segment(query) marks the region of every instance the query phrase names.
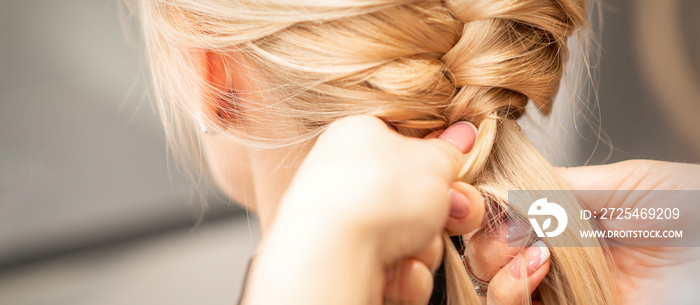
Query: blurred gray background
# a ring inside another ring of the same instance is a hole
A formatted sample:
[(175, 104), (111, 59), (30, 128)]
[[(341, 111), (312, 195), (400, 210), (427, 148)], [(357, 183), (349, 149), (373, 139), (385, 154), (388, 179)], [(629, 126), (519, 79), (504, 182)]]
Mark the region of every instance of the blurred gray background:
[[(256, 220), (213, 191), (209, 191), (206, 182), (190, 182), (177, 167), (165, 145), (165, 139), (148, 94), (148, 82), (136, 23), (122, 22), (126, 19), (118, 14), (118, 1), (76, 0), (0, 1), (0, 304), (230, 304), (236, 301), (244, 267), (259, 237)], [(598, 87), (599, 108), (577, 110), (589, 119), (575, 118), (578, 128), (558, 129), (557, 121), (544, 131), (558, 134), (562, 141), (551, 141), (541, 149), (558, 165), (598, 164), (633, 158), (645, 158), (696, 163), (700, 161), (700, 57), (700, 1), (692, 0), (610, 0), (603, 3), (602, 61), (593, 71), (601, 74)], [(198, 192), (203, 189), (208, 207), (202, 206)], [(582, 122), (602, 127), (602, 135)], [(558, 112), (570, 116), (572, 109), (564, 108)], [(561, 154), (560, 144), (570, 153)]]

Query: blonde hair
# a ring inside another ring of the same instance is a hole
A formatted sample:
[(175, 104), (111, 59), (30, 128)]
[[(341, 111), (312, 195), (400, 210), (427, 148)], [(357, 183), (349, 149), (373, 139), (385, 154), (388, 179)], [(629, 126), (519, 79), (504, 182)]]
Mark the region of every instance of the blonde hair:
[[(311, 140), (333, 121), (353, 114), (371, 114), (384, 120), (405, 135), (420, 136), (465, 119), (479, 126), (479, 135), (460, 176), (461, 180), (475, 185), (489, 201), (487, 225), (501, 225), (506, 207), (521, 217), (528, 213), (525, 206), (508, 206), (508, 190), (560, 190), (568, 188), (558, 174), (522, 134), (514, 120), (522, 115), (529, 99), (547, 114), (558, 90), (568, 55), (567, 39), (588, 23), (587, 0), (301, 0), (297, 1), (275, 0), (139, 0), (158, 104), (169, 138), (184, 148), (197, 146), (194, 118), (201, 106), (188, 101), (201, 99), (201, 91), (228, 96), (221, 88), (212, 88), (195, 68), (187, 48), (197, 48), (225, 54), (234, 51), (242, 54), (269, 91), (263, 93), (280, 101), (271, 110), (297, 121), (303, 136), (289, 139), (289, 143), (266, 143), (261, 139), (233, 136), (215, 116), (204, 116), (219, 135), (254, 145), (280, 145)], [(612, 304), (616, 299), (604, 249), (596, 242), (596, 247), (555, 247), (551, 249), (551, 269), (538, 289), (545, 304)], [(447, 236), (445, 258), (449, 304), (479, 304), (458, 253)], [(584, 245), (569, 231), (558, 237), (571, 245)], [(222, 109), (219, 117), (243, 116), (236, 107)], [(580, 206), (573, 195), (555, 200), (571, 203), (571, 210)], [(591, 229), (593, 224), (572, 218), (573, 226)]]

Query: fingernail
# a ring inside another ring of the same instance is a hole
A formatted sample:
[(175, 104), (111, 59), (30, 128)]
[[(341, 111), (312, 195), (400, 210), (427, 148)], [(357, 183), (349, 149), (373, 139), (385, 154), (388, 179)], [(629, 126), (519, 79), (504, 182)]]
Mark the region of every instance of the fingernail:
[[(510, 274), (516, 279), (520, 279), (523, 272), (521, 271), (526, 271), (528, 276), (530, 275), (549, 259), (550, 255), (550, 252), (545, 244), (541, 241), (537, 241), (522, 254), (517, 256), (514, 260), (510, 270)], [(527, 265), (523, 265), (523, 258), (525, 258)]]
[(530, 247), (526, 252), (528, 259), (528, 275), (532, 274), (538, 268), (550, 257), (550, 253), (547, 246), (543, 241), (539, 240)]
[(511, 241), (516, 241), (522, 238), (527, 235), (528, 232), (529, 234), (529, 229), (521, 223), (517, 221), (513, 220), (509, 221), (508, 230), (508, 239)]
[(474, 141), (476, 138), (477, 133), (477, 129), (472, 123), (464, 121), (460, 121), (453, 124), (446, 129), (438, 138), (445, 140), (451, 143), (457, 147), (463, 153), (468, 153), (474, 145)]
[(467, 216), (469, 211), (469, 201), (467, 197), (461, 192), (450, 189), (450, 217), (460, 219)]
[(507, 224), (507, 229), (501, 237), (501, 241), (507, 242), (509, 247), (525, 247), (529, 245), (531, 241), (531, 238), (525, 238), (531, 236), (531, 229), (530, 225), (523, 222), (517, 219), (508, 219)]

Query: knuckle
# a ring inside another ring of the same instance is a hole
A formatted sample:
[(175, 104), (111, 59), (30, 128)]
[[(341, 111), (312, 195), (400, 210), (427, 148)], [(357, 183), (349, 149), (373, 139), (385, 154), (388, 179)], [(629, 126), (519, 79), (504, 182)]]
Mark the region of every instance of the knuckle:
[(647, 171), (654, 166), (654, 161), (639, 159), (631, 159), (629, 160), (622, 161), (615, 164), (620, 167), (621, 167), (622, 170), (629, 171)]
[(433, 165), (442, 173), (449, 173), (453, 176), (456, 176), (462, 164), (462, 156), (451, 144), (437, 138), (433, 143), (438, 145), (430, 145), (429, 156), (433, 161)]
[(317, 141), (322, 143), (329, 142), (342, 148), (352, 148), (353, 151), (370, 148), (385, 143), (390, 135), (389, 130), (382, 120), (372, 116), (366, 115), (354, 115), (339, 119), (329, 124)]
[(438, 238), (436, 243), (433, 244), (435, 248), (434, 249), (434, 259), (431, 264), (430, 267), (431, 272), (433, 272), (438, 269), (441, 264), (443, 259), (443, 255), (444, 247), (442, 243), (442, 239)]
[(434, 272), (440, 265), (442, 261), (443, 251), (444, 248), (442, 243), (442, 239), (440, 236), (436, 236), (431, 242), (428, 247), (418, 258), (420, 260), (427, 266), (430, 272)]
[(501, 305), (508, 304), (509, 299), (508, 294), (513, 292), (515, 290), (509, 290), (501, 289), (496, 283), (492, 283), (489, 285), (489, 289), (487, 294), (488, 304), (492, 304)]
[(354, 115), (341, 118), (329, 124), (328, 129), (330, 131), (336, 131), (340, 130), (345, 131), (353, 131), (362, 130), (365, 128), (376, 128), (384, 125), (383, 121), (375, 117), (367, 115)]

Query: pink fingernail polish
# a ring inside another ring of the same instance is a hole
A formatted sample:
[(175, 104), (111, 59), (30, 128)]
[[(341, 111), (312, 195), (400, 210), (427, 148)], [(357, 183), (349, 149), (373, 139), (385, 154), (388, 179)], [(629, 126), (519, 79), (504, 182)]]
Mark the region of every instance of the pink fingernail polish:
[(531, 242), (532, 238), (532, 228), (530, 224), (525, 222), (518, 219), (508, 219), (507, 223), (503, 225), (502, 231), (499, 235), (499, 239), (504, 242), (508, 243), (508, 247), (514, 247), (523, 248), (529, 246)]
[(450, 217), (460, 219), (467, 216), (469, 212), (469, 201), (467, 197), (461, 192), (450, 189)]
[(445, 140), (451, 143), (457, 147), (463, 153), (468, 153), (474, 145), (474, 141), (476, 138), (477, 133), (477, 129), (472, 123), (464, 121), (460, 121), (449, 126), (438, 138)]
[(514, 259), (510, 269), (510, 273), (513, 278), (518, 279), (522, 278), (522, 274), (526, 272), (526, 276), (530, 275), (549, 259), (550, 253), (545, 244), (542, 241), (538, 241), (530, 247), (520, 255), (519, 255)]
[(528, 266), (528, 275), (532, 274), (538, 268), (550, 257), (550, 253), (547, 246), (540, 240), (535, 243), (527, 250)]

